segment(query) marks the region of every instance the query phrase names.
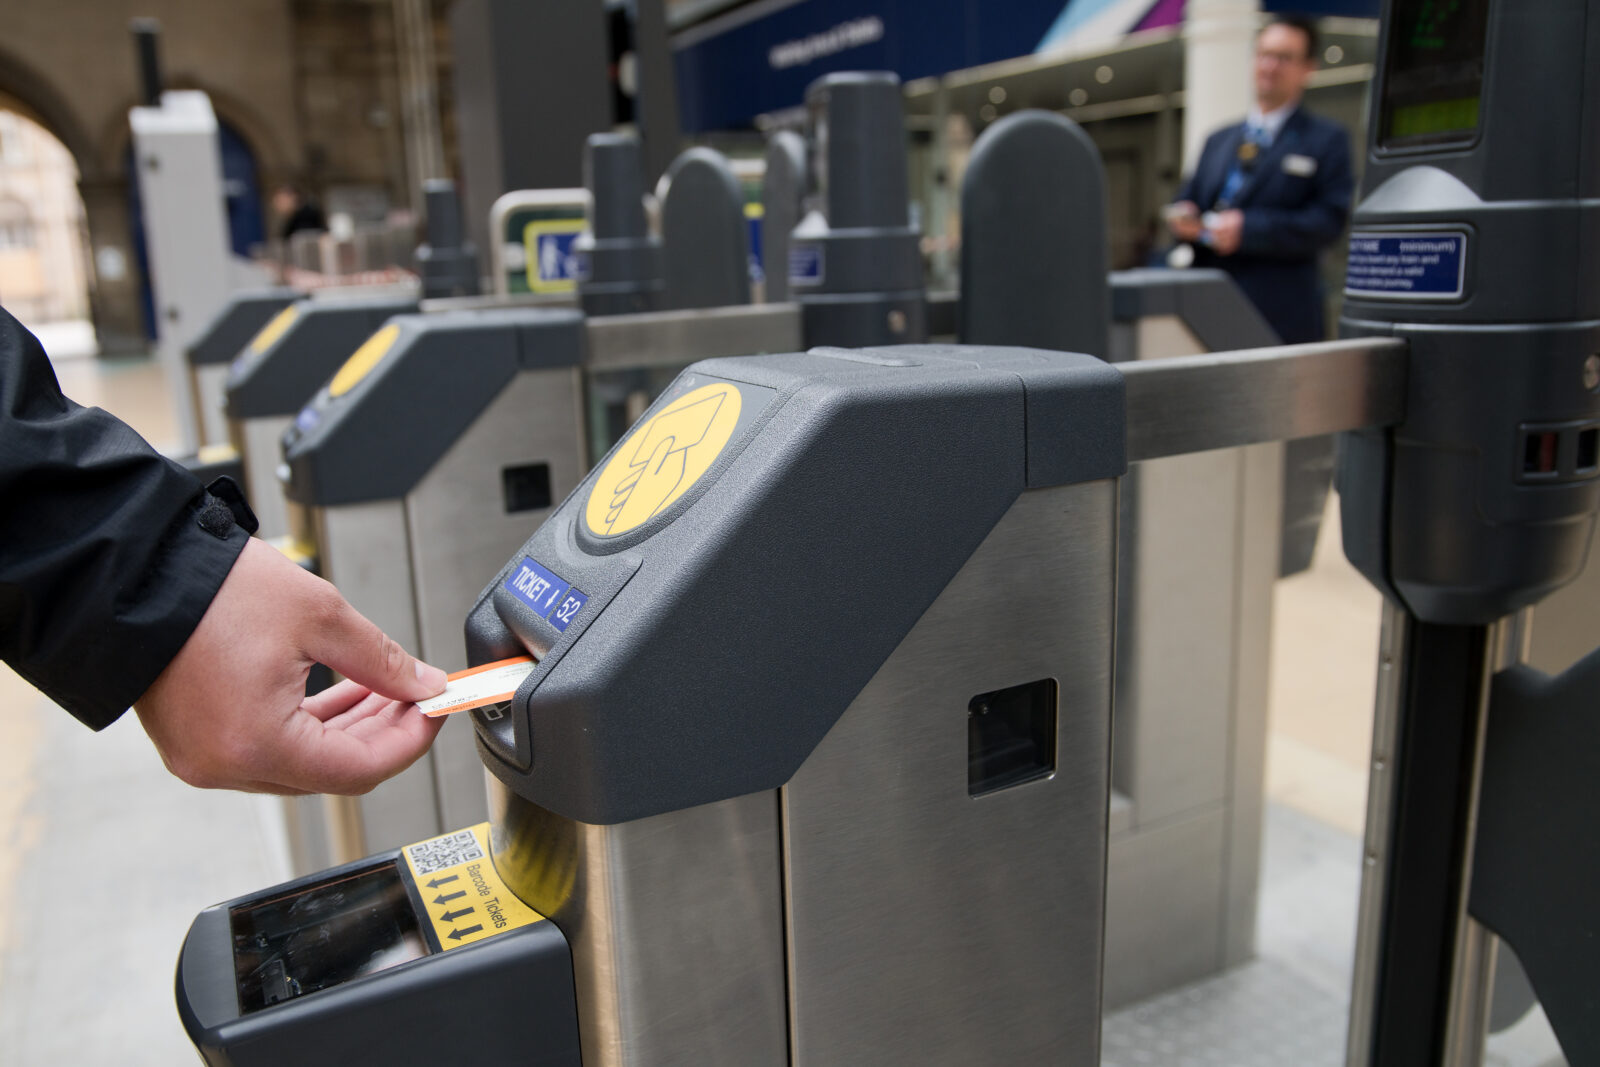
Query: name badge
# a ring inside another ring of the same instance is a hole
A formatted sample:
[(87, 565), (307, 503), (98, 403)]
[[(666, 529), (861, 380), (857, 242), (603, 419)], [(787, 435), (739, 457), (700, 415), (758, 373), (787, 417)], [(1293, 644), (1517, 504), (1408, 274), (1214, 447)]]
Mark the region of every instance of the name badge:
[(1295, 176), (1310, 177), (1314, 175), (1318, 168), (1317, 160), (1309, 156), (1297, 154), (1287, 154), (1282, 161), (1282, 171)]

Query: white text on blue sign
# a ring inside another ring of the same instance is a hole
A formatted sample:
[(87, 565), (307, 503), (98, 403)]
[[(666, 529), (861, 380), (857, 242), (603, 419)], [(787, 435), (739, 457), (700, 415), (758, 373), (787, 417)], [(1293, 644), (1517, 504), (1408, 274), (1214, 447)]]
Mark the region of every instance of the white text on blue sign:
[(1408, 233), (1355, 232), (1350, 237), (1345, 286), (1347, 294), (1383, 299), (1458, 299), (1464, 292), (1467, 235), (1458, 232)]
[(816, 245), (794, 245), (789, 249), (788, 265), (790, 283), (796, 285), (820, 285), (823, 280), (823, 249)]
[(507, 577), (504, 588), (530, 607), (539, 616), (546, 619), (558, 630), (564, 632), (587, 601), (587, 596), (554, 573), (529, 557), (524, 557), (518, 568)]

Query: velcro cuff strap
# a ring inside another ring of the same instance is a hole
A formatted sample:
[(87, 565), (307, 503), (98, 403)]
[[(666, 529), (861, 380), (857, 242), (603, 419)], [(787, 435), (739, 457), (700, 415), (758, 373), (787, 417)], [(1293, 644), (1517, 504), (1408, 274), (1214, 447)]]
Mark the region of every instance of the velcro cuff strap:
[(259, 523), (238, 485), (230, 476), (219, 476), (206, 487), (208, 498), (197, 519), (200, 527), (218, 538), (225, 538), (235, 524), (243, 528), (252, 535), (259, 529)]

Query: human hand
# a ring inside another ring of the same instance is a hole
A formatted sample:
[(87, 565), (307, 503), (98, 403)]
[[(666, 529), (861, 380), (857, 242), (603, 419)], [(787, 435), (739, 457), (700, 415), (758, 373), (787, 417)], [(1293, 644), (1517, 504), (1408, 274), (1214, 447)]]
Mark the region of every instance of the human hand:
[(1198, 206), (1191, 201), (1181, 201), (1170, 205), (1165, 209), (1164, 213), (1169, 229), (1176, 238), (1182, 241), (1193, 242), (1199, 240), (1203, 230)]
[(1220, 255), (1226, 256), (1235, 253), (1238, 249), (1242, 240), (1243, 212), (1238, 209), (1230, 209), (1213, 214), (1209, 220), (1208, 231), (1210, 235), (1212, 249)]
[[(444, 721), (425, 717), (411, 702), (443, 692), (445, 672), (417, 661), (348, 604), (331, 585), (301, 569), (267, 544), (251, 538), (192, 635), (134, 707), (169, 771), (192, 786), (294, 795), (309, 792), (361, 794), (404, 769), (425, 753)], [(320, 661), (348, 678), (322, 693), (305, 697), (306, 675)]]

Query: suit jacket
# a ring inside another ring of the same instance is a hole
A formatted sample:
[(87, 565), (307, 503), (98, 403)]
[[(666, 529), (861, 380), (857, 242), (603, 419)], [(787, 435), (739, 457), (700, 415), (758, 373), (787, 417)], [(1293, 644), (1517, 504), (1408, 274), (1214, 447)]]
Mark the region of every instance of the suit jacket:
[[(1349, 138), (1343, 126), (1313, 114), (1301, 106), (1288, 117), (1272, 144), (1263, 152), (1231, 204), (1245, 214), (1240, 247), (1232, 256), (1220, 256), (1202, 246), (1196, 246), (1195, 267), (1217, 267), (1228, 272), (1287, 344), (1323, 339), (1322, 296), (1317, 262), (1320, 251), (1338, 238), (1349, 216), (1353, 192)], [(1243, 122), (1217, 131), (1208, 138), (1194, 172), (1186, 180), (1177, 199), (1194, 201), (1203, 212), (1213, 208), (1246, 133)]]

